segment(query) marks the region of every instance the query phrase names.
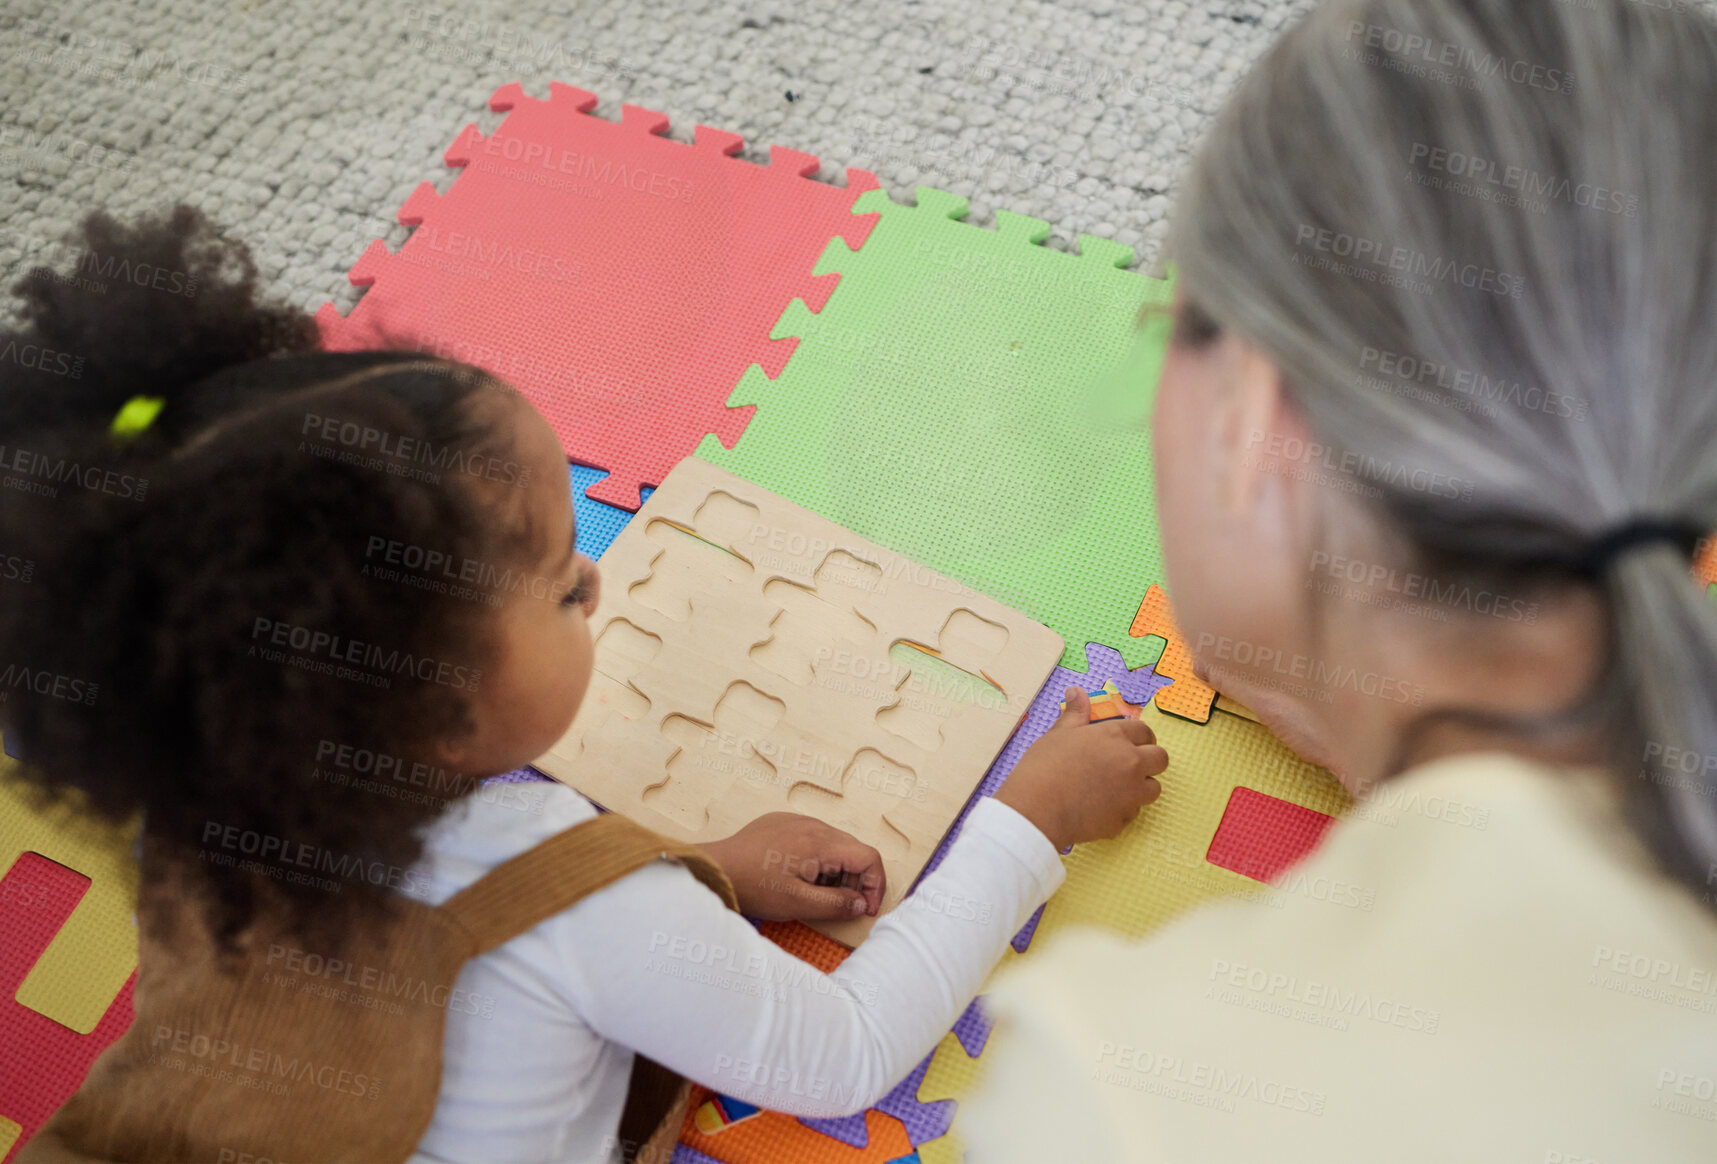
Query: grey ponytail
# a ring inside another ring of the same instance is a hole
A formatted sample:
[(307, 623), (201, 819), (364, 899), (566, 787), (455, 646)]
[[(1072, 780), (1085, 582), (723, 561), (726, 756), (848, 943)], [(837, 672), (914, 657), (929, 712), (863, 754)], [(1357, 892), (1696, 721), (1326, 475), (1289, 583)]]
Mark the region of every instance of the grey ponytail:
[[(1173, 212), (1168, 247), (1184, 293), (1215, 326), (1237, 332), (1274, 357), (1311, 428), (1332, 448), (1414, 472), (1375, 480), (1368, 505), (1421, 564), (1486, 582), (1528, 586), (1577, 560), (1592, 540), (1636, 516), (1665, 516), (1717, 529), (1717, 137), (1717, 25), (1701, 12), (1613, 0), (1327, 0), (1281, 38), (1242, 81), (1200, 148)], [(1667, 869), (1703, 892), (1717, 863), (1717, 609), (1691, 581), (1685, 552), (1662, 540), (1619, 555), (1600, 578), (1612, 612), (1611, 664), (1587, 711), (1602, 718), (1639, 829)]]

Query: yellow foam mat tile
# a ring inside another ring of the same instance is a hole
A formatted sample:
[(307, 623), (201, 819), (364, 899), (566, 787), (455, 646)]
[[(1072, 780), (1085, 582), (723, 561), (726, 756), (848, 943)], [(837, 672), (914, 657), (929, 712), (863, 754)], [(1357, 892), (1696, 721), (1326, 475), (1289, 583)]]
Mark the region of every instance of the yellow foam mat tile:
[[(1153, 703), (1140, 713), (1170, 756), (1170, 766), (1160, 778), (1164, 792), (1118, 838), (1076, 846), (1066, 858), (1067, 880), (1050, 902), (1024, 958), (1030, 958), (1062, 929), (1092, 924), (1133, 937), (1144, 936), (1201, 902), (1232, 894), (1274, 900), (1281, 895), (1316, 891), (1287, 872), (1274, 888), (1205, 861), (1205, 855), (1235, 787), (1244, 787), (1333, 816), (1344, 815), (1352, 801), (1332, 774), (1295, 756), (1260, 724), (1236, 711), (1199, 724), (1161, 711)], [(956, 1037), (944, 1037), (918, 1090), (920, 1102), (966, 1098), (979, 1076), (982, 1060), (968, 1058)], [(946, 1137), (918, 1145), (922, 1164), (961, 1164), (964, 1150), (960, 1138), (960, 1108)], [(1009, 956), (995, 972), (1002, 975), (1015, 957)]]
[(1203, 726), (1164, 713), (1152, 705), (1140, 713), (1169, 754), (1169, 767), (1160, 778), (1164, 792), (1119, 838), (1077, 846), (1066, 859), (1067, 881), (1048, 905), (1033, 941), (1034, 948), (1059, 930), (1078, 925), (1096, 925), (1131, 936), (1144, 935), (1200, 901), (1231, 894), (1269, 898), (1284, 892), (1299, 892), (1291, 872), (1284, 879), (1285, 889), (1272, 889), (1242, 875), (1206, 862), (1205, 854), (1235, 787), (1244, 787), (1333, 816), (1343, 815), (1350, 804), (1345, 792), (1330, 773), (1298, 758), (1256, 722), (1236, 716), (1214, 716)]
[(1227, 712), (1258, 723), (1258, 717), (1247, 707), (1225, 695), (1218, 694), (1215, 704), (1216, 710)]
[(16, 992), (16, 1001), (83, 1035), (92, 1032), (138, 963), (134, 917), (138, 875), (132, 856), (136, 827), (114, 829), (80, 817), (70, 804), (51, 809), (37, 806), (29, 788), (14, 778), (15, 762), (8, 760), (0, 767), (0, 875), (9, 870), (21, 854), (32, 851), (90, 878), (91, 886)]
[[(970, 1093), (979, 1073), (980, 1060), (968, 1057), (957, 1037), (951, 1034), (944, 1037), (934, 1053), (931, 1064), (918, 1090), (917, 1097), (923, 1103), (949, 1099), (959, 1100)], [(960, 1164), (964, 1157), (964, 1146), (958, 1134), (960, 1111), (956, 1108), (955, 1121), (947, 1134), (937, 1139), (919, 1144), (917, 1148), (921, 1164)]]
[(20, 1125), (14, 1121), (4, 1117), (0, 1117), (0, 1159), (4, 1159), (19, 1139), (22, 1129)]

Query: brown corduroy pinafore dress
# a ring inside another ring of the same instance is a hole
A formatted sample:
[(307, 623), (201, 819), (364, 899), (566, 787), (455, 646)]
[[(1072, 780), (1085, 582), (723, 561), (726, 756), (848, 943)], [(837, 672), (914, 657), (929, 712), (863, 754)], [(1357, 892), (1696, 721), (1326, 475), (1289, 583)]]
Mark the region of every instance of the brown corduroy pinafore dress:
[[(566, 830), (499, 866), (436, 908), (402, 898), (392, 921), (353, 937), (332, 961), (296, 948), (293, 939), (261, 933), (247, 935), (237, 973), (217, 965), (214, 943), (187, 909), (160, 933), (142, 938), (133, 1025), (94, 1064), (82, 1088), (19, 1152), (17, 1164), (62, 1164), (69, 1161), (167, 1162), (265, 1160), (305, 1164), (377, 1164), (409, 1158), (432, 1117), (438, 1096), (447, 1009), (477, 1011), (485, 1003), (453, 989), (463, 964), (659, 858), (682, 864), (733, 909), (737, 903), (726, 875), (705, 854), (610, 813)], [(643, 1164), (666, 1164), (682, 1120), (690, 1084), (639, 1055), (618, 1136), (623, 1158)]]

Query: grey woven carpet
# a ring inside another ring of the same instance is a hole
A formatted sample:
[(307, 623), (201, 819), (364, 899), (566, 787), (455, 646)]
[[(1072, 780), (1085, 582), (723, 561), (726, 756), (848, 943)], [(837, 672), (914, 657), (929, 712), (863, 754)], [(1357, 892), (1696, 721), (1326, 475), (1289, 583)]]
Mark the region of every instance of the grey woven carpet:
[(204, 207), (226, 232), (249, 242), (275, 292), (310, 310), (331, 299), (345, 311), (358, 296), (344, 275), (373, 237), (398, 247), (407, 235), (393, 215), (421, 180), (445, 190), (457, 176), (440, 157), (467, 121), (489, 131), (502, 120), (485, 105), (494, 87), (515, 79), (539, 97), (555, 79), (600, 93), (599, 115), (617, 119), (622, 101), (667, 112), (681, 141), (699, 122), (744, 134), (747, 157), (762, 161), (773, 143), (819, 155), (824, 180), (842, 182), (848, 164), (874, 170), (893, 199), (910, 203), (914, 184), (934, 185), (970, 197), (973, 222), (988, 223), (998, 207), (1048, 219), (1058, 248), (1086, 231), (1136, 246), (1140, 267), (1155, 272), (1170, 197), (1191, 147), (1237, 77), (1309, 0), (1065, 0), (1064, 4), (816, 0), (542, 0), (396, 5), (277, 0), (0, 0), (0, 276), (7, 283), (50, 256), (78, 215), (99, 206), (122, 214), (182, 200)]

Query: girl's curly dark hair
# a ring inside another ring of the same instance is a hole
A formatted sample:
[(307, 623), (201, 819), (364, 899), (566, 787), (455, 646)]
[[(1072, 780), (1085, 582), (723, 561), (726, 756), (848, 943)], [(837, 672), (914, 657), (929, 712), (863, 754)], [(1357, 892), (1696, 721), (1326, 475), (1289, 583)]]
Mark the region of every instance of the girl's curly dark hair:
[[(428, 760), (437, 737), (469, 723), (469, 700), (486, 660), (484, 606), (376, 579), (370, 551), (384, 541), (496, 562), (522, 553), (517, 524), (498, 520), (462, 468), (467, 458), (505, 457), (511, 443), (483, 398), (502, 386), (473, 368), (404, 351), (318, 352), (315, 323), (303, 312), (258, 298), (256, 268), (244, 246), (223, 240), (200, 211), (181, 206), (126, 226), (97, 211), (82, 223), (79, 268), (103, 272), (105, 283), (37, 267), (14, 286), (23, 326), (0, 334), (0, 713), (0, 724), (23, 778), (46, 790), (77, 789), (88, 810), (118, 821), (143, 813), (144, 886), (184, 879), (204, 890), (205, 922), (225, 946), (263, 915), (311, 941), (335, 941), (356, 918), (381, 910), (422, 850), (419, 829), (473, 784), (463, 778), (417, 781), (405, 799), (385, 794), (388, 774)], [(156, 420), (130, 439), (109, 430), (117, 411), (137, 396), (164, 400)]]

